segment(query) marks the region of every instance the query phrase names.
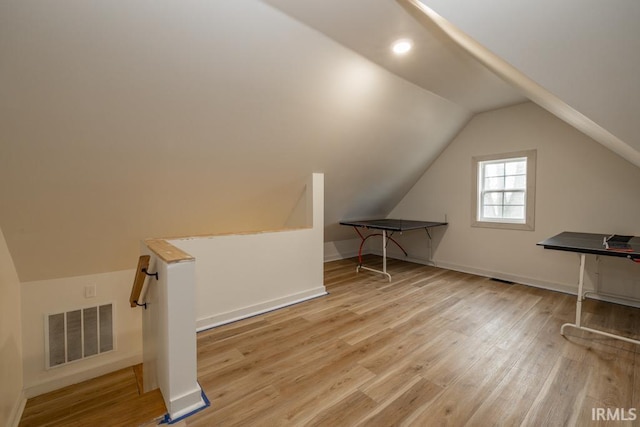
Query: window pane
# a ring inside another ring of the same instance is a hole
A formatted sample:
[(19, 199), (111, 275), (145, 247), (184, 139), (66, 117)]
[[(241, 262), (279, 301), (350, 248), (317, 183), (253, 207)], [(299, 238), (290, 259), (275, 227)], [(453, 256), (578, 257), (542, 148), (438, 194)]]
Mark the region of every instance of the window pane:
[(485, 178), (484, 185), (484, 190), (497, 190), (504, 189), (505, 182), (505, 178), (503, 177), (493, 177), (491, 178)]
[(484, 206), (483, 209), (483, 217), (489, 219), (497, 219), (502, 218), (502, 206)]
[(533, 230), (534, 206), (529, 204), (528, 192), (533, 190), (533, 181), (529, 175), (533, 170), (535, 174), (536, 160), (535, 149), (511, 154), (498, 154), (491, 156), (474, 157), (474, 181), (477, 185), (475, 198), (472, 203), (475, 218), (471, 226)]
[(507, 205), (516, 205), (523, 206), (525, 203), (525, 193), (523, 192), (505, 192), (504, 195), (504, 204)]
[(505, 168), (505, 164), (503, 163), (488, 163), (484, 164), (484, 176), (487, 177), (503, 176), (505, 173), (504, 174)]
[(514, 176), (509, 176), (505, 177), (505, 189), (526, 189), (526, 176), (524, 175), (516, 175)]
[(503, 203), (503, 192), (488, 192), (484, 194), (483, 199), (483, 205), (502, 205)]
[(526, 160), (520, 160), (522, 161), (510, 162), (506, 163), (505, 167), (506, 175), (526, 174)]
[(505, 206), (504, 209), (504, 218), (509, 219), (520, 219), (524, 220), (525, 217), (524, 212), (524, 206)]

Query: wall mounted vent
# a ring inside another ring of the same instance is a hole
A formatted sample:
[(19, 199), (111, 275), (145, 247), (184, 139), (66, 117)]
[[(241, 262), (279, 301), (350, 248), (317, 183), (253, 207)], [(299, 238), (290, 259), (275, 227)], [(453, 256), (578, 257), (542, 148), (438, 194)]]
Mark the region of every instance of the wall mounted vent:
[(113, 309), (113, 303), (48, 315), (45, 317), (46, 365), (47, 369), (63, 365), (68, 363), (114, 350)]

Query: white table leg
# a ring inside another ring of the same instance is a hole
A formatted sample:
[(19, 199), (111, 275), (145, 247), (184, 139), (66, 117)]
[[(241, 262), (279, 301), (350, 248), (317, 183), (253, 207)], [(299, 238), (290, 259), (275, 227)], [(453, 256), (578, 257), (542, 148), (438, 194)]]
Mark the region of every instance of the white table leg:
[(359, 266), (358, 269), (364, 269), (369, 271), (376, 272), (380, 273), (384, 275), (388, 278), (389, 282), (391, 282), (391, 275), (387, 271), (387, 258), (386, 254), (387, 238), (386, 230), (382, 230), (382, 243), (383, 263), (383, 267), (382, 271), (368, 267), (364, 266)]
[(575, 324), (569, 323), (563, 324), (560, 331), (563, 336), (565, 327), (575, 327), (575, 328), (611, 338), (616, 339), (635, 344), (640, 344), (640, 341), (614, 334), (582, 326), (581, 325), (581, 319), (582, 303), (584, 299), (583, 284), (584, 286), (585, 260), (585, 254), (580, 253), (580, 269), (576, 310), (576, 319)]

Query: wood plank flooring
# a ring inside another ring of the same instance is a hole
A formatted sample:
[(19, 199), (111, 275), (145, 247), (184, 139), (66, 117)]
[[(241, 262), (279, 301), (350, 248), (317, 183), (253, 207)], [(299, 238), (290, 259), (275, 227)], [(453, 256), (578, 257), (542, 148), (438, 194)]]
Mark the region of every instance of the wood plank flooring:
[(51, 427), (58, 426), (63, 427), (108, 426), (137, 426), (165, 414), (166, 410), (160, 391), (156, 390), (140, 395), (136, 371), (140, 367), (130, 367), (87, 381), (60, 389), (28, 400), (19, 427)]
[[(566, 338), (558, 334), (561, 324), (575, 319), (575, 296), (515, 284), (511, 285), (476, 276), (398, 261), (389, 261), (393, 282), (371, 272), (355, 273), (355, 259), (325, 263), (325, 283), (330, 295), (217, 328), (198, 334), (198, 378), (212, 406), (184, 420), (187, 426), (463, 426), (558, 426), (635, 425), (592, 420), (592, 408), (640, 408), (640, 346), (570, 329)], [(585, 325), (639, 337), (640, 309), (589, 300), (583, 306)], [(83, 413), (86, 425), (140, 425), (92, 423), (109, 407), (95, 407), (95, 414)], [(377, 257), (368, 257), (367, 263), (380, 262)], [(22, 422), (29, 417), (30, 399)]]

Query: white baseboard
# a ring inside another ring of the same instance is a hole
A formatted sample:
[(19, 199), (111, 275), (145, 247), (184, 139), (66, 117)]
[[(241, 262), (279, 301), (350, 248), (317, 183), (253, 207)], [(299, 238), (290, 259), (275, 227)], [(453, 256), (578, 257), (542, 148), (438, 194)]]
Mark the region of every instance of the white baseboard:
[[(485, 277), (496, 278), (534, 287), (577, 296), (577, 283), (574, 285), (569, 285), (549, 282), (527, 277), (498, 272), (493, 272), (472, 267), (462, 266), (455, 264), (439, 262), (437, 267), (445, 268), (451, 270), (473, 274)], [(588, 299), (594, 299), (633, 307), (640, 308), (640, 301), (631, 300), (624, 297), (618, 297), (614, 295), (595, 294), (591, 293)], [(586, 289), (583, 291), (591, 292), (591, 289)]]
[(202, 399), (202, 388), (198, 385), (196, 388), (181, 396), (175, 398), (168, 404), (169, 415), (172, 421), (174, 421), (180, 418), (185, 417), (207, 406), (207, 403)]
[(18, 427), (27, 401), (24, 391), (21, 391), (19, 396), (15, 403), (15, 404), (11, 413), (8, 420), (8, 427)]
[[(505, 273), (486, 270), (452, 263), (432, 261), (421, 258), (416, 258), (397, 253), (387, 254), (387, 258), (410, 262), (423, 265), (432, 266), (455, 271), (472, 274), (479, 276), (499, 279), (534, 287), (573, 295), (577, 295), (577, 287), (543, 281), (536, 279)], [(600, 295), (594, 295), (589, 298), (627, 305), (640, 308), (640, 303), (637, 304), (632, 302), (619, 300)], [(367, 253), (382, 257), (382, 251), (373, 249)]]
[(575, 287), (568, 285), (545, 281), (533, 278), (527, 277), (501, 272), (490, 271), (474, 267), (465, 266), (452, 263), (442, 262), (437, 262), (437, 266), (442, 268), (476, 275), (484, 277), (495, 278), (516, 283), (553, 291), (574, 295), (577, 295), (577, 286)]
[(356, 238), (356, 239), (345, 240), (328, 242), (324, 243), (324, 262), (335, 261), (354, 257), (358, 255), (359, 247), (361, 240)]
[(79, 372), (45, 382), (26, 387), (24, 391), (26, 398), (30, 398), (71, 385), (76, 384), (91, 379), (122, 369), (130, 367), (137, 364), (142, 363), (142, 353), (128, 357)]
[(283, 297), (235, 310), (198, 319), (196, 323), (196, 331), (199, 332), (212, 328), (268, 312), (274, 310), (322, 296), (327, 295), (326, 287), (322, 286), (305, 291)]
[[(573, 295), (577, 295), (577, 283), (574, 285), (561, 284), (508, 273), (491, 271), (474, 267), (466, 266), (453, 263), (431, 261), (419, 258), (406, 257), (402, 255), (387, 255), (387, 258), (400, 260), (414, 263), (424, 265), (434, 266), (454, 271), (472, 274), (484, 277), (499, 279), (547, 290)], [(640, 308), (640, 301), (636, 301), (623, 297), (617, 297), (616, 295), (590, 294), (589, 298), (633, 307)], [(382, 256), (381, 252), (375, 250), (370, 252), (375, 255)], [(592, 289), (585, 289), (585, 291), (592, 291)]]
[[(416, 258), (409, 256), (405, 256), (401, 253), (389, 252), (387, 254), (387, 259), (393, 259), (410, 262), (418, 264), (432, 266), (436, 266), (436, 262), (420, 258)], [(374, 249), (369, 251), (368, 250), (368, 254), (376, 255), (382, 257), (382, 251)]]
[[(575, 295), (577, 294), (577, 286), (573, 286), (544, 281), (538, 279), (501, 272), (492, 271), (475, 267), (434, 260), (432, 261), (421, 258), (406, 257), (402, 255), (391, 254), (387, 254), (387, 259), (395, 259), (414, 263), (424, 265), (434, 266), (454, 271), (472, 274), (479, 276), (498, 279), (539, 288)], [(372, 254), (382, 256), (381, 252), (373, 250)]]

